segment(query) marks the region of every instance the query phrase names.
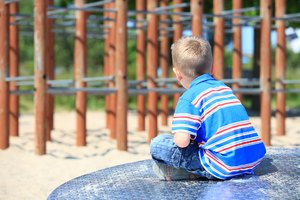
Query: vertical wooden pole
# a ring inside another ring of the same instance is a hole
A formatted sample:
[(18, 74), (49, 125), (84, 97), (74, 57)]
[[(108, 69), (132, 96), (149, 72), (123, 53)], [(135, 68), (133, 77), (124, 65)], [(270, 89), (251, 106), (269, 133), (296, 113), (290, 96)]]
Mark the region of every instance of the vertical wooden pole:
[[(163, 21), (168, 19), (167, 15), (164, 14), (159, 16), (161, 21), (160, 26), (161, 29), (160, 34), (160, 57), (161, 77), (163, 78), (167, 78), (169, 73), (168, 74), (169, 68), (169, 60), (170, 48), (167, 27), (168, 29), (168, 25), (167, 23), (163, 23)], [(165, 126), (167, 126), (168, 122), (168, 95), (161, 95), (161, 124)], [(160, 6), (163, 7), (168, 6), (168, 0), (164, 0), (160, 1)]]
[[(147, 39), (148, 37), (147, 46), (147, 50), (148, 54), (147, 61), (147, 75), (148, 87), (149, 89), (156, 88), (156, 84), (155, 79), (157, 78), (158, 56), (158, 18), (156, 14), (150, 13), (148, 15), (148, 26)], [(158, 102), (157, 98), (158, 96), (156, 92), (152, 91), (148, 93), (148, 109), (149, 123), (148, 142), (150, 143), (152, 138), (156, 137), (158, 132), (157, 115), (158, 111), (157, 106), (157, 102)], [(157, 6), (157, 1), (155, 0), (150, 0), (152, 1), (147, 1), (147, 10), (151, 12), (153, 12)]]
[[(174, 22), (173, 27), (174, 31), (173, 36), (173, 42), (175, 42), (181, 38), (182, 36), (183, 27), (181, 23), (181, 16), (179, 15), (173, 15), (173, 20)], [(178, 100), (181, 95), (182, 94), (177, 93), (173, 95), (173, 109), (175, 110)], [(182, 2), (182, 0), (173, 0), (174, 5), (183, 3)], [(182, 12), (182, 8), (174, 8), (173, 12)], [(181, 87), (178, 85), (180, 84), (176, 82), (173, 87), (176, 88), (174, 89)], [(175, 77), (175, 75), (173, 72), (173, 76)]]
[[(104, 43), (104, 76), (109, 76), (109, 42), (110, 36), (109, 32), (110, 28), (107, 28), (105, 29), (107, 33), (105, 34)], [(106, 128), (109, 128), (109, 109), (110, 95), (106, 95), (105, 97), (105, 101), (106, 119)], [(108, 20), (104, 20), (104, 24), (105, 26), (109, 26), (110, 22)], [(108, 12), (104, 12), (104, 18), (108, 18), (109, 16)], [(108, 9), (109, 8), (109, 4), (104, 4), (104, 9)], [(108, 87), (108, 84), (107, 85)]]
[[(214, 17), (214, 23), (215, 27), (214, 31), (214, 42), (213, 51), (214, 55), (213, 66), (213, 74), (216, 79), (222, 79), (224, 76), (224, 19), (221, 17), (216, 17), (218, 16)], [(224, 0), (214, 0), (213, 3), (213, 11), (215, 15), (220, 15), (224, 8)]]
[(116, 3), (117, 16), (116, 19), (116, 77), (117, 99), (117, 107), (116, 111), (117, 117), (116, 123), (117, 141), (117, 146), (118, 150), (127, 150), (127, 122), (128, 100), (128, 92), (127, 59), (127, 20), (128, 0), (117, 0)]
[[(109, 33), (110, 37), (109, 42), (110, 40), (109, 49), (109, 74), (111, 75), (115, 75), (115, 69), (116, 61), (115, 54), (116, 34), (116, 25), (115, 21), (111, 21), (110, 24), (110, 29)], [(110, 137), (114, 139), (116, 139), (116, 104), (117, 98), (116, 94), (110, 94), (109, 103), (109, 115), (108, 120), (110, 132)], [(113, 88), (117, 85), (115, 85), (115, 81), (110, 81), (109, 83), (109, 87)], [(116, 14), (112, 12), (109, 14), (111, 19), (116, 19)], [(115, 3), (110, 3), (110, 8), (113, 9), (115, 8)]]
[[(10, 16), (10, 20), (9, 31), (10, 35), (9, 40), (9, 71), (10, 77), (15, 77), (19, 76), (19, 43), (18, 26), (16, 25), (12, 25), (12, 23), (16, 22), (16, 21), (15, 17), (11, 16)], [(11, 136), (19, 136), (19, 99), (18, 95), (10, 95), (9, 98), (9, 131)], [(16, 14), (18, 14), (19, 10), (19, 4), (20, 3), (16, 2), (14, 3), (10, 3), (9, 6), (9, 11), (10, 15)], [(9, 87), (11, 92), (13, 90), (18, 90), (18, 86), (17, 86), (16, 82), (10, 82)]]
[(34, 83), (35, 91), (35, 97), (34, 101), (35, 107), (35, 154), (42, 155), (46, 153), (46, 93), (46, 68), (45, 70), (46, 64), (46, 1), (35, 0), (34, 25), (34, 46), (35, 74), (35, 79)]
[[(254, 29), (254, 43), (253, 58), (252, 60), (253, 62), (252, 77), (255, 78), (259, 79), (260, 75), (260, 52), (261, 34), (261, 27), (256, 26)], [(260, 109), (260, 101), (261, 103), (260, 95), (252, 95), (251, 102), (251, 109), (257, 111), (261, 110)]]
[(192, 14), (192, 34), (196, 36), (202, 36), (203, 28), (202, 26), (203, 16), (204, 0), (191, 0), (191, 5), (190, 3), (191, 9), (190, 7)]
[[(286, 72), (285, 73), (286, 59), (286, 46), (285, 29), (285, 25), (286, 25), (284, 20), (278, 20), (276, 21), (277, 29), (277, 37), (276, 56), (275, 60), (276, 76), (276, 89), (281, 90), (285, 90), (285, 86), (283, 82), (284, 81)], [(284, 92), (281, 92), (277, 93), (276, 111), (276, 115), (277, 135), (285, 135), (285, 126), (286, 108), (285, 110), (286, 102), (286, 96)], [(279, 18), (284, 16), (286, 11), (286, 0), (276, 0), (276, 11), (275, 15)]]
[[(136, 17), (137, 21), (137, 44), (136, 49), (137, 53), (136, 62), (137, 69), (136, 74), (136, 78), (138, 81), (142, 81), (145, 79), (146, 59), (146, 27), (144, 27), (145, 14), (141, 13), (137, 13)], [(137, 96), (137, 130), (140, 131), (144, 131), (145, 129), (146, 103), (146, 99), (145, 95), (139, 94)], [(138, 0), (140, 1), (136, 1), (136, 10), (138, 11), (142, 11), (146, 10), (146, 1), (144, 0)], [(138, 84), (140, 85), (137, 85), (137, 90), (138, 89), (142, 88), (142, 84)]]
[[(241, 42), (242, 30), (240, 25), (241, 21), (239, 18), (234, 18), (232, 19), (233, 27), (233, 49), (234, 47), (233, 54), (233, 59), (232, 74), (232, 78), (235, 79), (240, 79), (242, 76), (242, 49)], [(237, 10), (242, 8), (242, 0), (233, 0), (233, 11)], [(241, 86), (237, 83), (234, 83), (232, 86), (233, 89), (239, 89), (240, 87)], [(236, 93), (238, 94), (234, 94), (241, 100), (242, 100), (242, 96), (240, 93)], [(242, 14), (238, 13), (234, 13), (233, 16), (239, 16)]]
[[(55, 65), (54, 46), (55, 42), (54, 37), (54, 33), (52, 32), (53, 20), (48, 17), (47, 16), (46, 27), (46, 35), (47, 41), (46, 39), (47, 45), (46, 64), (47, 76), (49, 80), (54, 80), (55, 72)], [(54, 120), (53, 121), (54, 109), (54, 96), (51, 94), (47, 94), (46, 99), (47, 104), (46, 105), (46, 139), (47, 141), (51, 141), (51, 130), (53, 130), (53, 126)], [(53, 6), (53, 0), (48, 0), (47, 3), (47, 7), (49, 6)]]
[[(75, 87), (78, 88), (86, 87), (86, 83), (82, 80), (86, 75), (87, 68), (86, 65), (86, 15), (85, 11), (78, 10), (76, 13), (76, 27), (75, 36), (74, 53), (74, 57)], [(86, 97), (86, 92), (76, 92), (76, 120), (77, 124), (76, 125), (77, 131), (76, 146), (85, 146), (86, 144)], [(84, 6), (85, 0), (75, 0), (75, 6), (79, 8)]]
[(261, 65), (260, 71), (261, 91), (262, 89), (261, 96), (261, 129), (262, 139), (266, 146), (270, 146), (271, 144), (270, 140), (271, 132), (271, 74), (271, 33), (272, 11), (272, 0), (260, 0), (261, 26)]
[(0, 0), (0, 55), (0, 128), (0, 149), (5, 149), (9, 147), (9, 114), (8, 116), (9, 110), (9, 105), (8, 101), (9, 99), (9, 95), (8, 84), (5, 79), (7, 77), (8, 73), (8, 39), (9, 41), (8, 34), (8, 12), (7, 8), (5, 4), (5, 0)]

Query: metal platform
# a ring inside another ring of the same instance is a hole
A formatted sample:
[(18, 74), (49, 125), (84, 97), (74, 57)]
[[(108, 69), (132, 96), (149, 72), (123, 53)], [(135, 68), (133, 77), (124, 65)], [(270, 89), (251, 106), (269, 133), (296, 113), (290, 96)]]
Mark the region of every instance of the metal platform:
[(247, 175), (224, 181), (210, 181), (206, 180), (186, 181), (159, 181), (152, 171), (152, 161), (148, 160), (122, 165), (101, 170), (75, 178), (65, 183), (54, 190), (48, 197), (49, 200), (78, 199), (131, 199), (156, 199), (160, 200), (167, 199), (206, 199), (213, 200), (228, 199), (232, 200), (237, 199), (255, 200), (268, 199), (300, 199), (300, 148), (295, 148), (291, 149), (285, 148), (269, 148), (265, 159), (257, 168), (254, 175)]

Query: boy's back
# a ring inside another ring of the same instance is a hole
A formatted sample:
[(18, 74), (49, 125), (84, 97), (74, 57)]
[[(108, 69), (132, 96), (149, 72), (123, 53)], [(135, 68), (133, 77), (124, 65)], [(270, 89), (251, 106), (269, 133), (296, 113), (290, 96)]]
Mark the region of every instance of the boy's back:
[(172, 51), (173, 70), (178, 81), (187, 90), (180, 98), (177, 104), (172, 125), (172, 135), (160, 135), (152, 141), (150, 149), (152, 157), (156, 162), (156, 167), (162, 171), (167, 180), (170, 170), (183, 169), (190, 173), (200, 176), (200, 177), (225, 179), (242, 174), (249, 174), (253, 173), (253, 169), (260, 163), (266, 152), (265, 147), (259, 136), (250, 122), (246, 111), (231, 89), (221, 82), (214, 79), (210, 74), (212, 67), (212, 57), (211, 48), (209, 42), (199, 37), (193, 36), (189, 36), (180, 39), (173, 44)]
[(209, 74), (203, 74), (192, 81), (189, 88), (180, 98), (175, 111), (172, 126), (172, 133), (185, 132), (190, 134), (199, 145), (199, 155), (202, 166), (212, 175), (217, 178), (224, 179), (241, 174), (248, 173), (252, 173), (255, 166), (259, 164), (266, 152), (264, 145), (248, 118), (248, 114), (243, 106), (233, 93), (231, 89), (221, 82), (216, 80)]

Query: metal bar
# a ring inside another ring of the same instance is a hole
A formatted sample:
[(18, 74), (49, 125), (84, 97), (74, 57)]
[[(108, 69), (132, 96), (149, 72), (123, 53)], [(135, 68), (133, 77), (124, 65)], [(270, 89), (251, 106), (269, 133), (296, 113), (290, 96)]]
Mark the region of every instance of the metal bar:
[(217, 14), (216, 13), (212, 14), (206, 14), (208, 13), (204, 14), (204, 17), (207, 18), (220, 18), (227, 19), (238, 18), (246, 20), (257, 20), (261, 18), (258, 16), (246, 16), (242, 15), (238, 16), (231, 15)]
[(233, 89), (233, 91), (234, 93), (252, 95), (256, 95), (261, 94), (262, 90), (259, 88), (240, 88), (238, 89)]
[(89, 12), (94, 12), (98, 13), (109, 12), (115, 13), (117, 12), (116, 9), (109, 9), (95, 8), (77, 8), (75, 7), (71, 9), (75, 10), (79, 10)]
[[(160, 53), (159, 58), (161, 70), (161, 77), (163, 78), (167, 78), (169, 73), (168, 74), (169, 68), (169, 55), (170, 53), (168, 33), (167, 27), (169, 25), (160, 23), (160, 49)], [(161, 114), (160, 112), (161, 118), (161, 123), (164, 127), (168, 125), (168, 116), (169, 112), (168, 105), (168, 95), (161, 95)], [(169, 0), (161, 0), (160, 3), (161, 9), (168, 7)], [(160, 15), (160, 20), (167, 20), (169, 16), (165, 15)]]
[(75, 81), (71, 79), (67, 79), (65, 80), (47, 80), (47, 84), (50, 85), (74, 85)]
[[(82, 88), (86, 87), (86, 83), (82, 80), (86, 75), (87, 71), (86, 60), (86, 44), (87, 40), (86, 33), (86, 13), (81, 10), (77, 10), (75, 14), (76, 16), (76, 26), (74, 46), (74, 72), (75, 88)], [(87, 94), (83, 91), (78, 91), (76, 94), (76, 146), (86, 146), (86, 109), (87, 111), (86, 104)], [(74, 3), (76, 7), (81, 8), (84, 6), (85, 0), (75, 0)]]
[[(116, 43), (115, 38), (116, 40), (116, 25), (114, 21), (110, 21), (110, 24), (111, 28), (109, 31), (109, 64), (109, 75), (113, 75), (115, 74), (116, 60), (115, 47)], [(110, 137), (114, 139), (116, 139), (117, 135), (116, 130), (116, 104), (117, 98), (116, 94), (111, 94), (109, 100), (109, 109), (108, 113), (109, 113), (108, 119), (110, 132)], [(116, 14), (111, 12), (110, 14), (109, 12), (109, 17), (116, 20)], [(114, 88), (115, 88), (115, 82), (111, 81), (110, 83), (109, 81), (109, 87)], [(109, 3), (110, 9), (114, 9), (115, 7), (115, 3)]]
[[(180, 12), (164, 11), (148, 11), (150, 10), (144, 11), (130, 10), (128, 13), (128, 17), (131, 16), (133, 16), (138, 13), (144, 14), (148, 14), (163, 15), (172, 15), (170, 16), (176, 15), (190, 17), (191, 15), (191, 13), (189, 12)], [(180, 7), (178, 8), (173, 8), (176, 9), (180, 9)]]
[[(242, 48), (241, 44), (242, 30), (240, 26), (233, 28), (233, 59), (232, 74), (232, 78), (235, 79), (240, 79), (242, 75)], [(240, 14), (239, 12), (235, 12), (236, 10), (240, 10), (242, 7), (242, 0), (233, 0), (233, 13), (235, 16), (239, 16)], [(233, 18), (232, 20), (232, 24), (238, 24), (241, 22), (239, 18)], [(233, 89), (239, 89), (240, 87), (241, 86), (237, 83), (234, 83), (232, 86)], [(240, 94), (238, 94), (236, 95), (239, 100), (242, 101), (242, 95)]]
[[(286, 65), (286, 41), (285, 32), (286, 22), (281, 20), (277, 21), (276, 20), (277, 30), (277, 42), (275, 56), (275, 70), (276, 82), (275, 86), (276, 90), (285, 90), (285, 85), (283, 82), (284, 78), (285, 80), (286, 69), (285, 71)], [(286, 133), (285, 123), (286, 113), (286, 97), (285, 93), (277, 93), (276, 96), (276, 114), (275, 112), (276, 118), (276, 131), (277, 135), (285, 135)], [(286, 11), (286, 1), (284, 0), (276, 0), (275, 13), (276, 17), (283, 17)]]
[(175, 78), (159, 78), (154, 80), (158, 83), (173, 83), (177, 81), (177, 79)]
[(17, 81), (21, 81), (34, 80), (34, 76), (16, 76), (14, 77), (7, 77), (6, 76), (5, 81), (10, 82)]
[(128, 92), (130, 95), (134, 95), (138, 94), (145, 95), (149, 93), (150, 92), (155, 92), (162, 95), (173, 95), (177, 93), (182, 93), (186, 90), (183, 88), (156, 88), (148, 89), (144, 88), (146, 89), (129, 89)]
[[(47, 15), (46, 24), (46, 36), (47, 40), (46, 45), (47, 52), (46, 57), (46, 73), (47, 79), (51, 79), (51, 80), (55, 79), (55, 68), (54, 70), (55, 64), (54, 45), (55, 41), (54, 37), (54, 33), (51, 31), (54, 23), (53, 19), (49, 19)], [(46, 99), (46, 139), (47, 141), (51, 141), (51, 130), (53, 129), (54, 117), (54, 96), (50, 94), (47, 94)], [(47, 6), (49, 6), (53, 5), (54, 1), (55, 0), (47, 0)], [(47, 87), (49, 87), (48, 84)]]
[(196, 36), (202, 36), (203, 32), (202, 28), (203, 14), (204, 4), (204, 0), (191, 0), (191, 6), (192, 20), (192, 34)]
[[(9, 76), (11, 77), (15, 77), (19, 76), (19, 44), (18, 27), (16, 26), (10, 25), (9, 28), (9, 34), (10, 32), (9, 39)], [(14, 95), (10, 95), (9, 98), (9, 130), (10, 136), (19, 136), (19, 97)], [(12, 3), (9, 4), (10, 23), (11, 24), (15, 22), (16, 21), (15, 17), (12, 17), (13, 14), (17, 14), (19, 11), (19, 4), (16, 0), (16, 2)], [(15, 82), (10, 82), (9, 85), (9, 90), (18, 90), (18, 87), (19, 88)]]
[(222, 11), (222, 13), (220, 14), (225, 15), (231, 14), (235, 15), (233, 14), (238, 14), (250, 11), (255, 11), (259, 10), (259, 7), (255, 7), (243, 8), (239, 7), (241, 8), (230, 10), (226, 10)]
[(10, 93), (10, 95), (18, 96), (25, 95), (34, 95), (34, 90), (11, 90)]
[[(141, 29), (137, 30), (137, 43), (136, 50), (137, 54), (136, 59), (136, 78), (135, 85), (137, 85), (137, 89), (140, 89), (144, 86), (140, 85), (144, 82), (145, 77), (146, 63), (146, 30), (144, 29)], [(140, 131), (144, 131), (146, 122), (145, 123), (146, 111), (146, 97), (143, 95), (139, 95), (138, 93), (137, 98), (137, 130)], [(145, 14), (141, 13), (137, 13), (136, 18), (138, 22), (137, 23), (137, 27), (144, 26), (143, 20), (144, 21), (145, 19)], [(139, 0), (141, 1), (136, 1), (136, 10), (138, 11), (147, 9), (146, 8), (146, 0)], [(129, 81), (129, 85), (133, 84)]]
[[(213, 59), (213, 73), (216, 79), (222, 79), (224, 76), (224, 18), (216, 17), (214, 17), (214, 25), (215, 23), (214, 32), (214, 43), (213, 50), (214, 54)], [(213, 3), (213, 11), (214, 15), (221, 14), (223, 10), (224, 6), (224, 0), (214, 0)]]
[[(183, 25), (181, 24), (174, 24), (173, 26), (174, 30), (173, 35), (173, 43), (174, 43), (182, 37), (183, 27)], [(173, 107), (174, 111), (177, 105), (178, 99), (179, 101), (180, 94), (176, 93), (173, 97)], [(173, 21), (181, 21), (182, 17), (183, 16), (177, 15), (173, 15), (172, 17)], [(173, 1), (174, 5), (181, 4), (182, 2), (182, 0), (175, 0)], [(182, 10), (182, 8), (174, 8), (173, 12), (181, 12)], [(180, 87), (178, 83), (179, 82), (175, 82), (173, 86), (176, 89)], [(173, 74), (173, 78), (175, 76), (174, 72)]]
[[(157, 78), (158, 56), (158, 39), (157, 41), (158, 35), (158, 16), (155, 14), (148, 14), (148, 21), (147, 44), (147, 50), (148, 54), (147, 59), (147, 76), (148, 88), (151, 89), (156, 87), (156, 84), (154, 80)], [(157, 136), (158, 130), (157, 115), (158, 117), (158, 107), (157, 109), (158, 96), (156, 92), (149, 92), (148, 95), (148, 110), (149, 122), (148, 139), (148, 143), (150, 143), (151, 139)], [(150, 0), (152, 1), (147, 1), (147, 10), (151, 12), (152, 11), (154, 11), (157, 6), (157, 1), (155, 0)]]
[(299, 93), (300, 93), (300, 89), (274, 89), (276, 90), (272, 90), (272, 94), (285, 93), (285, 94), (290, 93), (296, 93), (294, 94)]
[(94, 7), (99, 6), (101, 6), (115, 1), (113, 0), (104, 0), (100, 1), (91, 3), (85, 3), (83, 7), (86, 8)]
[(281, 81), (285, 84), (300, 84), (300, 80), (283, 80)]
[(46, 62), (46, 1), (35, 0), (34, 3), (35, 7), (34, 8), (34, 46), (35, 74), (34, 72), (35, 78), (34, 84), (35, 90), (35, 104), (34, 102), (35, 108), (35, 154), (42, 155), (46, 153), (46, 108), (46, 68), (45, 70)]
[(81, 88), (77, 87), (79, 88), (49, 88), (47, 91), (47, 93), (55, 95), (73, 95), (79, 92), (84, 92), (88, 94), (101, 95), (106, 95), (117, 92), (118, 91), (114, 88), (86, 88), (88, 87)]
[(232, 84), (236, 83), (240, 85), (241, 86), (260, 86), (260, 82), (259, 79), (249, 79), (241, 78), (239, 79), (222, 79), (221, 81), (225, 83), (226, 84)]
[(86, 77), (82, 79), (84, 82), (88, 82), (101, 81), (112, 81), (114, 80), (114, 76), (105, 76), (103, 77)]
[(20, 0), (6, 0), (5, 3), (6, 4), (12, 4), (20, 2)]
[[(108, 94), (115, 93), (117, 90), (114, 88), (57, 88), (53, 87), (55, 88), (48, 88), (47, 92), (48, 94), (57, 95), (73, 95), (80, 91), (83, 92), (85, 92), (90, 95), (94, 95), (99, 96), (97, 95), (103, 96), (107, 96)], [(32, 95), (34, 94), (34, 90), (13, 90), (9, 92), (13, 95), (19, 95), (17, 96), (24, 95)]]
[(128, 0), (116, 0), (117, 17), (116, 18), (116, 74), (117, 101), (116, 108), (117, 106), (116, 113), (116, 118), (117, 118), (115, 126), (116, 126), (117, 138), (117, 146), (118, 150), (126, 151), (128, 147), (127, 146), (127, 138), (128, 132), (127, 123), (128, 101), (128, 88), (127, 59), (127, 20)]
[[(190, 6), (190, 4), (188, 3), (179, 3), (181, 4), (176, 4), (168, 6), (164, 6), (158, 7), (154, 10), (156, 11), (162, 11), (172, 9), (178, 8), (182, 8)], [(162, 14), (165, 15), (167, 14)]]
[(6, 75), (7, 77), (8, 71), (9, 60), (8, 55), (8, 42), (9, 38), (8, 19), (8, 8), (4, 0), (0, 0), (0, 55), (0, 128), (0, 149), (5, 149), (9, 147), (9, 112), (9, 88), (8, 84), (5, 80)]
[(284, 14), (284, 15), (279, 17), (279, 16), (274, 17), (273, 20), (285, 20), (294, 19), (300, 17), (300, 13), (294, 13), (292, 14)]
[[(75, 5), (72, 5), (65, 8), (58, 7), (52, 6), (47, 7), (50, 9), (56, 9), (52, 11), (48, 11), (47, 14), (50, 15), (56, 14), (68, 11), (80, 10), (85, 11), (91, 11), (96, 10), (96, 9), (92, 7), (101, 6), (110, 3), (114, 2), (114, 0), (102, 0), (104, 1), (100, 1), (91, 3), (86, 3), (82, 6), (79, 7)], [(105, 10), (106, 9), (102, 9), (100, 10)], [(99, 10), (101, 9), (97, 9)]]
[(267, 147), (271, 145), (270, 137), (271, 135), (271, 76), (271, 38), (270, 36), (272, 19), (271, 21), (272, 13), (272, 0), (260, 0), (260, 6), (261, 10), (260, 11), (262, 20), (261, 21), (261, 43), (260, 50), (261, 56), (260, 76), (262, 93), (261, 94), (261, 133), (262, 139)]

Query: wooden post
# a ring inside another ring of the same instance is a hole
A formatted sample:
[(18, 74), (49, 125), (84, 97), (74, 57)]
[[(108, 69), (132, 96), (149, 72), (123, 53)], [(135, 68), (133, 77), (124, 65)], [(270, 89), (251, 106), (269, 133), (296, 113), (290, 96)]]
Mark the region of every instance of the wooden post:
[[(158, 18), (156, 14), (150, 13), (148, 15), (148, 26), (147, 39), (148, 37), (147, 46), (147, 50), (148, 54), (147, 61), (147, 75), (148, 87), (149, 89), (156, 88), (156, 84), (155, 79), (157, 78), (158, 56)], [(148, 139), (148, 143), (150, 143), (152, 138), (153, 138), (158, 135), (157, 134), (158, 130), (157, 117), (158, 110), (157, 105), (158, 100), (157, 99), (158, 96), (156, 92), (152, 91), (148, 93), (148, 106), (149, 126)], [(147, 1), (147, 10), (151, 12), (153, 12), (157, 6), (157, 1), (155, 0), (150, 0), (152, 1)]]
[(127, 20), (128, 0), (117, 0), (116, 3), (117, 16), (116, 19), (116, 77), (117, 99), (117, 107), (116, 111), (117, 117), (116, 123), (117, 139), (117, 146), (118, 150), (127, 150), (127, 121), (128, 99), (128, 92), (127, 59)]
[[(232, 74), (232, 78), (235, 79), (240, 79), (242, 76), (242, 49), (241, 42), (242, 30), (240, 25), (241, 21), (239, 18), (234, 18), (232, 19), (233, 27), (233, 59)], [(237, 10), (242, 8), (242, 0), (233, 0), (233, 11)], [(233, 89), (239, 89), (240, 87), (241, 86), (237, 83), (232, 84), (232, 86)], [(242, 100), (242, 96), (240, 93), (236, 93), (238, 94), (234, 94), (238, 97), (238, 99)], [(237, 12), (238, 13), (234, 13), (233, 16), (240, 16), (241, 14)]]
[[(213, 64), (213, 74), (216, 79), (220, 79), (224, 78), (224, 19), (221, 17), (216, 16), (215, 18), (214, 16), (214, 26), (215, 24), (214, 33), (214, 41), (213, 52), (214, 54), (213, 59), (214, 57)], [(224, 8), (224, 0), (214, 0), (213, 3), (213, 13), (216, 15), (220, 15)]]
[(271, 144), (270, 138), (271, 134), (271, 88), (271, 33), (272, 11), (272, 0), (260, 0), (261, 26), (261, 58), (260, 79), (262, 92), (261, 93), (261, 129), (262, 139), (266, 146), (270, 146)]
[[(167, 27), (168, 29), (168, 25), (167, 23), (163, 23), (163, 21), (168, 19), (167, 15), (164, 14), (159, 16), (161, 21), (160, 26), (161, 29), (160, 34), (160, 57), (161, 77), (163, 78), (167, 78), (169, 73), (168, 74), (169, 68), (169, 60), (170, 48)], [(167, 126), (168, 122), (168, 95), (161, 95), (161, 124), (165, 126)], [(163, 7), (168, 6), (168, 0), (164, 0), (160, 1), (160, 6)]]
[[(255, 78), (259, 79), (260, 75), (260, 52), (261, 34), (261, 27), (256, 26), (254, 29), (254, 46), (252, 62), (253, 62), (252, 77)], [(252, 95), (251, 100), (251, 110), (258, 111), (260, 110), (260, 105), (261, 107), (260, 101), (261, 103), (260, 95)]]
[[(277, 29), (277, 37), (276, 56), (275, 60), (276, 78), (276, 88), (277, 90), (281, 90), (283, 91), (277, 93), (276, 111), (276, 115), (277, 135), (285, 135), (285, 128), (286, 108), (285, 110), (286, 102), (286, 97), (285, 92), (282, 92), (285, 90), (285, 86), (283, 82), (284, 81), (286, 72), (285, 73), (286, 61), (286, 45), (285, 30), (285, 26), (286, 24), (284, 20), (278, 20), (276, 21)], [(276, 14), (275, 12), (276, 17), (280, 18), (284, 16), (286, 11), (286, 0), (276, 0)]]
[[(47, 16), (46, 27), (46, 35), (47, 41), (46, 39), (47, 45), (46, 64), (47, 76), (49, 80), (54, 80), (55, 78), (55, 63), (54, 44), (55, 44), (54, 33), (52, 32), (53, 20), (48, 17)], [(46, 99), (47, 104), (46, 105), (46, 139), (47, 141), (51, 141), (51, 130), (53, 130), (54, 124), (53, 126), (54, 120), (53, 121), (54, 109), (54, 96), (51, 94), (47, 94)], [(47, 7), (49, 6), (53, 6), (53, 0), (48, 0), (47, 3)]]
[[(144, 27), (145, 14), (141, 13), (137, 13), (136, 17), (137, 21), (137, 41), (136, 52), (137, 50), (136, 65), (137, 69), (136, 74), (136, 78), (138, 81), (142, 81), (145, 79), (146, 59), (146, 27)], [(146, 99), (145, 95), (139, 94), (137, 96), (137, 130), (140, 131), (144, 131), (145, 129), (146, 104)], [(142, 11), (146, 10), (146, 1), (144, 0), (138, 0), (140, 1), (136, 1), (136, 10), (138, 11)], [(140, 85), (137, 85), (137, 90), (138, 89), (142, 88), (142, 84), (138, 84)]]
[[(12, 25), (12, 23), (16, 22), (16, 18), (12, 16), (10, 16), (10, 20), (9, 31), (10, 34), (9, 39), (9, 71), (10, 77), (15, 77), (19, 76), (19, 39), (18, 26), (16, 25)], [(9, 95), (9, 131), (11, 136), (19, 136), (19, 96), (17, 95)], [(9, 3), (9, 11), (10, 15), (17, 14), (18, 14), (19, 10), (19, 2)], [(20, 87), (17, 86), (16, 82), (11, 82), (10, 81), (9, 86), (10, 91), (16, 90)]]
[[(86, 75), (87, 68), (86, 65), (86, 15), (85, 11), (78, 10), (76, 13), (76, 27), (75, 36), (74, 53), (74, 57), (75, 87), (78, 88), (86, 87), (86, 83), (82, 80)], [(86, 112), (87, 108), (86, 103), (86, 92), (76, 92), (76, 118), (77, 122), (76, 126), (77, 130), (76, 143), (77, 146), (86, 146)], [(75, 6), (79, 8), (84, 6), (85, 0), (75, 0)]]
[[(116, 61), (115, 54), (116, 34), (116, 25), (115, 21), (111, 21), (110, 24), (110, 29), (109, 33), (110, 37), (109, 42), (110, 40), (109, 47), (109, 74), (111, 75), (115, 75), (115, 69)], [(110, 132), (110, 137), (114, 139), (116, 139), (116, 104), (117, 98), (116, 94), (112, 93), (114, 94), (110, 94), (109, 101), (109, 113), (108, 120)], [(110, 80), (109, 85), (110, 88), (114, 88), (116, 86), (115, 81), (111, 81)], [(116, 19), (116, 14), (112, 12), (108, 15), (113, 19)], [(110, 8), (113, 9), (115, 8), (115, 2), (111, 3), (110, 4)]]
[(192, 14), (192, 34), (196, 36), (202, 36), (203, 32), (202, 21), (203, 16), (204, 0), (191, 0), (191, 5), (190, 3), (191, 9), (190, 7)]
[(5, 79), (7, 77), (8, 73), (8, 42), (9, 38), (8, 33), (9, 28), (8, 27), (8, 12), (7, 7), (5, 4), (5, 0), (0, 0), (0, 55), (0, 128), (0, 149), (5, 149), (9, 147), (9, 114), (8, 116), (9, 110), (9, 105), (8, 101), (9, 99), (9, 95), (8, 84)]
[[(108, 76), (110, 75), (109, 72), (109, 45), (110, 43), (109, 38), (110, 40), (109, 32), (110, 28), (106, 28), (105, 31), (109, 33), (105, 34), (104, 43), (104, 76)], [(106, 95), (105, 97), (105, 101), (106, 119), (106, 128), (109, 128), (109, 109), (110, 95)], [(107, 20), (104, 20), (104, 25), (107, 26), (111, 23)], [(108, 12), (104, 12), (104, 18), (108, 18), (109, 16)], [(104, 4), (104, 9), (109, 9), (109, 4)], [(108, 84), (107, 85), (108, 87)]]
[(46, 63), (46, 19), (47, 15), (46, 10), (46, 1), (35, 0), (34, 25), (34, 50), (35, 72), (35, 79), (34, 83), (35, 91), (35, 97), (34, 101), (35, 109), (35, 154), (42, 155), (46, 153), (46, 93), (46, 67), (45, 69)]
[[(182, 36), (183, 27), (181, 23), (181, 16), (179, 15), (173, 15), (173, 20), (174, 22), (173, 27), (174, 31), (173, 36), (173, 42), (175, 42), (181, 38)], [(177, 93), (173, 95), (173, 109), (175, 110), (178, 100), (181, 95), (180, 93)], [(175, 0), (173, 1), (174, 5), (183, 3), (182, 2), (182, 0)], [(182, 8), (174, 8), (173, 12), (182, 12)], [(178, 85), (180, 84), (176, 82), (173, 86), (175, 89), (181, 87)], [(175, 75), (173, 72), (173, 77), (175, 77)]]

